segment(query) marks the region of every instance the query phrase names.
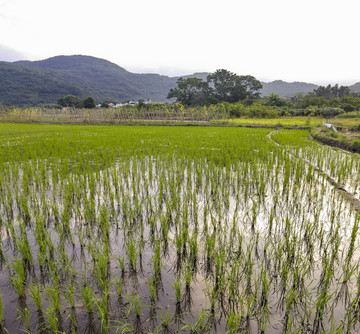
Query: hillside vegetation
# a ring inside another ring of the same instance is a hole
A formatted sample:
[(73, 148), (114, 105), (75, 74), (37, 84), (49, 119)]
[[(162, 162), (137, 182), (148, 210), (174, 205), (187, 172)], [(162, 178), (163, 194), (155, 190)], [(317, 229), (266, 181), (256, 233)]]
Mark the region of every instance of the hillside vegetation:
[[(175, 88), (178, 77), (172, 77), (156, 74), (140, 74), (132, 73), (121, 67), (106, 60), (88, 56), (77, 55), (73, 56), (58, 56), (39, 61), (0, 62), (0, 104), (7, 106), (37, 106), (43, 104), (55, 104), (59, 98), (71, 94), (83, 99), (89, 96), (93, 97), (98, 104), (105, 101), (124, 102), (129, 100), (148, 99), (158, 102), (168, 102), (167, 96), (170, 90)], [(283, 98), (289, 98), (299, 93), (306, 94), (316, 89), (318, 85), (300, 82), (290, 83), (278, 80), (267, 83), (262, 82), (263, 88), (259, 91), (261, 96), (267, 96), (273, 92)], [(210, 73), (196, 73), (189, 75), (183, 76), (184, 79), (197, 77), (204, 80)], [(349, 87), (354, 91), (358, 91), (359, 83)]]
[(91, 95), (98, 102), (109, 101), (124, 101), (134, 99), (146, 98), (158, 101), (165, 101), (169, 90), (175, 86), (177, 79), (155, 74), (137, 74), (129, 72), (117, 65), (105, 60), (87, 56), (58, 56), (44, 60), (32, 62), (28, 61), (22, 61), (14, 63), (0, 62), (0, 69), (0, 103), (4, 105), (36, 105), (44, 103), (55, 103), (63, 96), (70, 94), (83, 98)]

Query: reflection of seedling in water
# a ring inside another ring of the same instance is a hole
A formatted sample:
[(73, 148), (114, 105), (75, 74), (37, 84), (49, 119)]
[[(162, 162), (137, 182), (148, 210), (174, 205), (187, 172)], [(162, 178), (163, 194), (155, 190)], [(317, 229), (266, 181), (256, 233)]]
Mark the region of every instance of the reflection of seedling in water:
[[(119, 311), (110, 312), (110, 295), (123, 296), (125, 288), (140, 292), (117, 304), (131, 310), (125, 322), (112, 330), (128, 332), (139, 330), (145, 300), (151, 299), (152, 328), (175, 331), (181, 328), (174, 314), (165, 316), (166, 304), (172, 296), (176, 316), (184, 321), (187, 331), (211, 331), (218, 326), (231, 333), (247, 331), (256, 320), (259, 333), (269, 331), (269, 325), (282, 326), (289, 332), (301, 328), (306, 331), (357, 331), (360, 318), (360, 288), (358, 254), (359, 218), (318, 169), (324, 169), (335, 181), (353, 192), (358, 188), (360, 161), (358, 157), (317, 145), (306, 139), (308, 132), (284, 130), (273, 132), (270, 137), (278, 142), (279, 147), (265, 137), (271, 129), (152, 127), (108, 127), (48, 126), (55, 132), (40, 130), (38, 125), (16, 124), (16, 142), (0, 146), (0, 257), (9, 271), (3, 271), (3, 276), (9, 275), (10, 289), (6, 294), (30, 295), (28, 309), (42, 309), (44, 303), (50, 303), (45, 316), (48, 331), (61, 331), (61, 318), (56, 319), (62, 300), (66, 304), (63, 310), (71, 331), (83, 325), (84, 313), (89, 313), (89, 324), (106, 332)], [(206, 313), (197, 314), (200, 301), (209, 307)], [(185, 314), (184, 309), (196, 317), (190, 324), (191, 315)], [(2, 138), (6, 141), (12, 139), (4, 132)], [(21, 136), (21, 128), (28, 133), (27, 137)], [(44, 300), (41, 291), (42, 286), (46, 286)], [(2, 300), (5, 310), (9, 302)], [(173, 291), (166, 298), (170, 285)], [(84, 307), (74, 307), (80, 301)], [(312, 165), (297, 156), (306, 158)]]

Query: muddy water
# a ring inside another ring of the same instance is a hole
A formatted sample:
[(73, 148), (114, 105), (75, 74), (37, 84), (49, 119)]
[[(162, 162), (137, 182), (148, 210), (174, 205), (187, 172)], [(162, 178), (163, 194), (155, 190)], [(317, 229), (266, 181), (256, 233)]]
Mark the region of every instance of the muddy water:
[[(13, 265), (15, 257), (22, 260), (19, 241), (25, 238), (20, 227), (26, 216), (26, 205), (19, 200), (24, 189), (19, 187), (23, 174), (21, 169), (12, 186), (12, 218), (6, 208), (6, 198), (1, 201), (2, 235), (2, 249), (6, 256), (0, 274), (0, 286), (5, 319), (3, 326), (11, 333), (19, 333), (27, 325), (21, 323), (18, 311), (30, 310), (30, 329), (35, 332), (51, 332), (50, 321), (46, 314), (51, 314), (51, 299), (47, 291), (58, 284), (61, 312), (56, 314), (58, 330), (68, 332), (97, 333), (103, 330), (100, 311), (96, 305), (104, 298), (104, 290), (96, 273), (100, 265), (98, 253), (104, 253), (104, 244), (109, 244), (107, 269), (108, 313), (107, 319), (108, 331), (112, 334), (129, 327), (140, 333), (158, 329), (173, 331), (190, 325), (217, 333), (225, 333), (231, 313), (238, 331), (278, 333), (290, 328), (302, 328), (304, 333), (341, 324), (347, 317), (349, 302), (355, 298), (359, 271), (356, 251), (351, 262), (355, 269), (347, 285), (347, 294), (341, 295), (341, 283), (355, 217), (348, 205), (342, 201), (322, 177), (314, 175), (307, 180), (309, 169), (304, 164), (300, 179), (295, 179), (294, 173), (287, 174), (287, 170), (280, 161), (274, 167), (243, 165), (233, 166), (229, 169), (186, 162), (180, 159), (164, 162), (158, 157), (146, 157), (119, 163), (108, 170), (89, 175), (70, 175), (59, 182), (50, 169), (47, 174), (47, 187), (41, 188), (30, 182), (27, 204), (31, 219), (25, 225), (25, 233), (31, 250), (33, 262), (26, 274), (25, 297), (19, 297), (11, 283), (11, 278), (17, 278)], [(37, 220), (44, 218), (44, 226), (55, 249), (46, 251), (48, 261), (54, 261), (55, 266), (45, 265), (41, 271), (38, 255), (40, 246), (36, 228)], [(147, 277), (154, 278), (154, 258), (156, 241), (161, 243), (161, 273), (157, 279), (157, 299), (151, 301)], [(333, 273), (327, 286), (329, 299), (323, 310), (321, 319), (316, 318), (316, 304), (324, 286), (322, 274), (328, 262)], [(85, 283), (94, 291), (93, 313), (88, 314), (80, 293)], [(40, 282), (42, 305), (42, 312), (37, 311), (27, 284)], [(75, 309), (73, 310), (64, 295), (71, 281), (75, 287)], [(135, 270), (130, 266), (129, 240), (135, 241), (137, 265)], [(188, 265), (194, 266), (190, 288), (185, 288), (185, 272)], [(174, 290), (174, 281), (181, 279), (181, 303), (177, 302)], [(191, 259), (191, 238), (195, 238), (198, 249), (195, 263)], [(141, 315), (137, 318), (134, 303), (136, 295), (141, 301)], [(117, 295), (115, 278), (123, 279), (122, 295)], [(103, 209), (109, 233), (104, 233), (101, 214)], [(176, 243), (180, 236), (186, 240), (179, 253)], [(211, 306), (211, 294), (217, 294), (215, 305)], [(124, 273), (120, 267), (118, 258), (124, 259)], [(360, 326), (355, 322), (352, 332), (356, 333)], [(233, 282), (236, 293), (231, 296), (232, 285), (228, 282)], [(292, 290), (296, 296), (295, 302), (290, 300)], [(294, 276), (295, 268), (299, 268), (300, 276)], [(338, 239), (337, 252), (332, 253)], [(263, 279), (266, 271), (267, 289)], [(63, 238), (68, 227), (70, 232)], [(355, 249), (360, 243), (356, 240)], [(204, 310), (204, 317), (199, 319)]]

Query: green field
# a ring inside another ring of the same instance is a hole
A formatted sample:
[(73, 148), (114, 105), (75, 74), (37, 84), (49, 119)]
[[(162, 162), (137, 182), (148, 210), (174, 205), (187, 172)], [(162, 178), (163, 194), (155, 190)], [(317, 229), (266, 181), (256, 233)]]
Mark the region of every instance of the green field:
[(359, 208), (358, 204), (360, 156), (323, 146), (311, 140), (307, 130), (254, 129), (233, 127), (198, 127), (61, 125), (0, 123), (0, 332), (18, 333), (176, 333), (356, 333), (360, 331)]
[(240, 118), (228, 120), (231, 124), (249, 126), (247, 125), (254, 126), (252, 125), (275, 127), (304, 127), (308, 128), (313, 127), (319, 127), (325, 122), (329, 122), (333, 124), (337, 127), (346, 128), (350, 128), (354, 126), (359, 124), (360, 121), (359, 118), (334, 118), (327, 121), (325, 118), (319, 117), (282, 117), (278, 118), (269, 119), (259, 118), (260, 119), (252, 118)]

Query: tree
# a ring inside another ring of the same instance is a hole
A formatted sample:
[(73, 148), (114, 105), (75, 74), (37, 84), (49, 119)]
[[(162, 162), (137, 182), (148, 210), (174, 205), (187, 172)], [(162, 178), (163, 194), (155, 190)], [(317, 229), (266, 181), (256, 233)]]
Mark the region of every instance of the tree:
[(58, 104), (64, 107), (76, 107), (81, 103), (81, 99), (80, 98), (73, 95), (68, 95), (59, 99), (58, 100)]
[(176, 98), (177, 102), (186, 105), (201, 105), (206, 103), (209, 92), (208, 84), (201, 79), (197, 78), (190, 78), (186, 79), (180, 78), (177, 81), (177, 88), (171, 89), (167, 97), (168, 98)]
[(213, 73), (208, 75), (206, 82), (198, 78), (178, 79), (177, 83), (178, 87), (170, 90), (167, 98), (176, 98), (178, 102), (187, 105), (195, 105), (214, 104), (224, 102), (234, 103), (248, 99), (253, 99), (258, 98), (260, 94), (259, 91), (262, 87), (262, 84), (255, 78), (249, 75), (243, 76), (239, 76), (224, 69), (220, 69)]
[(91, 97), (89, 97), (87, 98), (82, 101), (82, 105), (83, 107), (89, 109), (94, 108), (96, 107), (95, 100)]
[(232, 103), (244, 100), (250, 97), (250, 99), (259, 97), (259, 91), (262, 87), (261, 83), (253, 77), (249, 75), (245, 76), (239, 76), (227, 70), (223, 69), (220, 69), (215, 72), (207, 76), (207, 81), (209, 85), (211, 95), (219, 102), (228, 102)]
[(321, 108), (320, 111), (321, 115), (326, 118), (327, 123), (328, 122), (330, 118), (331, 118), (344, 112), (345, 111), (340, 108), (328, 107), (324, 107), (326, 108)]
[(340, 98), (351, 95), (351, 89), (347, 86), (340, 86), (339, 88), (338, 84), (331, 86), (330, 84), (327, 86), (320, 86), (316, 89), (313, 91), (313, 95), (317, 96), (318, 97), (323, 97), (327, 99), (336, 98)]
[(272, 93), (267, 97), (266, 101), (266, 105), (270, 106), (274, 106), (279, 107), (285, 106), (287, 105), (287, 101), (279, 97), (279, 95)]
[(261, 90), (263, 86), (259, 80), (258, 80), (254, 77), (250, 75), (246, 75), (242, 76), (239, 76), (239, 79), (242, 84), (246, 87), (246, 94), (247, 94), (246, 98), (251, 99), (256, 99), (260, 97), (260, 90)]

